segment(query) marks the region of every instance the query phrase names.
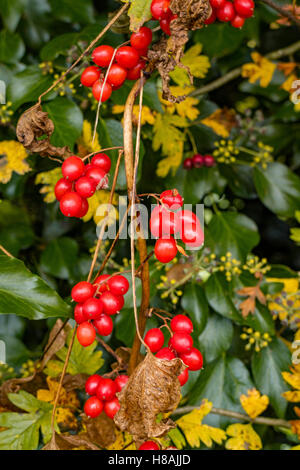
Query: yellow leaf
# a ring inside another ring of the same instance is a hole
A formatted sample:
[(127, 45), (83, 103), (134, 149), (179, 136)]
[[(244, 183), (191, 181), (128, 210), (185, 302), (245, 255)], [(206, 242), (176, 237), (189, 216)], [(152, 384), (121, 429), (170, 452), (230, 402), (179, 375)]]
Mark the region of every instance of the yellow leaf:
[(113, 444), (112, 444), (106, 449), (111, 450), (136, 450), (136, 446), (131, 435), (130, 434), (125, 432), (125, 433), (122, 432), (116, 428), (115, 431), (116, 435), (116, 439)]
[(93, 140), (93, 131), (92, 126), (90, 122), (84, 119), (81, 137), (77, 141), (79, 153), (80, 156), (85, 156), (85, 155), (90, 153), (99, 151), (101, 148), (99, 141), (98, 133), (96, 133), (94, 143)]
[(185, 438), (181, 432), (178, 428), (174, 428), (169, 431), (168, 436), (169, 436), (178, 450), (183, 449), (186, 445), (186, 443)]
[(228, 439), (225, 445), (226, 449), (231, 450), (260, 450), (262, 447), (262, 443), (260, 438), (258, 434), (254, 430), (251, 424), (242, 424), (236, 423), (238, 424), (233, 424), (228, 427), (226, 431), (229, 436), (233, 436), (229, 439)]
[(44, 201), (47, 203), (51, 203), (55, 201), (56, 199), (54, 191), (55, 186), (57, 182), (62, 176), (61, 167), (57, 167), (52, 170), (44, 172), (39, 173), (36, 177), (35, 179), (35, 183), (36, 185), (41, 184), (43, 185), (39, 192), (44, 195)]
[(249, 79), (249, 83), (254, 83), (259, 80), (260, 82), (260, 86), (264, 88), (268, 86), (271, 81), (276, 68), (276, 65), (256, 52), (253, 52), (251, 55), (253, 63), (248, 63), (242, 66), (242, 76)]
[(0, 142), (0, 183), (7, 183), (11, 179), (13, 172), (15, 172), (22, 175), (30, 171), (31, 168), (25, 160), (29, 156), (22, 144), (21, 143), (11, 140), (9, 141), (4, 141)]
[[(202, 44), (197, 43), (185, 52), (184, 56), (181, 60), (181, 63), (189, 68), (192, 75), (197, 78), (204, 78), (206, 75), (210, 66), (209, 58), (205, 55), (201, 55), (202, 49)], [(188, 74), (184, 69), (177, 66), (170, 74), (171, 78), (180, 86), (190, 85), (190, 80)]]
[(292, 432), (298, 436), (299, 439), (300, 437), (300, 420), (293, 420), (291, 421), (290, 421)]
[(240, 400), (242, 406), (248, 415), (253, 419), (260, 415), (268, 407), (269, 401), (268, 396), (264, 395), (261, 396), (260, 392), (254, 388), (247, 391), (247, 395), (241, 395)]
[(230, 110), (226, 108), (222, 109), (218, 109), (210, 115), (201, 121), (201, 123), (210, 128), (218, 135), (224, 138), (229, 137), (231, 129), (236, 125), (235, 114), (234, 110)]
[[(144, 106), (142, 107), (141, 120), (141, 125), (143, 125), (147, 123), (151, 125), (154, 125), (155, 121), (156, 112), (151, 110), (148, 106)], [(139, 110), (139, 105), (135, 105), (133, 108), (133, 122), (136, 126), (138, 124)], [(120, 114), (124, 112), (125, 106), (123, 105), (114, 105), (112, 109), (113, 114)]]
[(212, 427), (202, 423), (203, 418), (210, 412), (212, 407), (212, 403), (205, 399), (204, 399), (199, 409), (195, 409), (195, 410), (179, 419), (176, 423), (184, 433), (187, 441), (192, 447), (200, 447), (202, 441), (208, 448), (212, 446), (214, 441), (215, 442), (220, 445), (222, 441), (226, 439), (226, 433), (221, 429)]
[(114, 223), (118, 217), (118, 211), (112, 206), (118, 203), (118, 197), (115, 193), (111, 206), (108, 205), (110, 197), (110, 192), (103, 190), (97, 190), (94, 194), (89, 200), (89, 208), (87, 214), (83, 217), (83, 221), (86, 222), (93, 218), (96, 225), (102, 221), (106, 216), (106, 220), (109, 226)]
[(300, 391), (300, 370), (298, 373), (297, 370), (291, 367), (291, 369), (292, 373), (286, 372), (282, 372), (282, 375), (285, 381), (294, 388)]

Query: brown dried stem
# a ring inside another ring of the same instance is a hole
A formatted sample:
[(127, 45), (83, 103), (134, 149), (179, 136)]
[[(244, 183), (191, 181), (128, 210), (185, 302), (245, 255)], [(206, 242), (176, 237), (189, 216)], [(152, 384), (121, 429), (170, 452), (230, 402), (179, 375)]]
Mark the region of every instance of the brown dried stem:
[(287, 18), (293, 23), (300, 27), (300, 20), (288, 10), (286, 8), (282, 7), (271, 0), (259, 0), (263, 3), (264, 3), (269, 6), (273, 9), (277, 11), (280, 15)]
[(0, 246), (0, 250), (6, 255), (11, 258), (14, 258), (14, 256), (10, 253), (1, 245)]

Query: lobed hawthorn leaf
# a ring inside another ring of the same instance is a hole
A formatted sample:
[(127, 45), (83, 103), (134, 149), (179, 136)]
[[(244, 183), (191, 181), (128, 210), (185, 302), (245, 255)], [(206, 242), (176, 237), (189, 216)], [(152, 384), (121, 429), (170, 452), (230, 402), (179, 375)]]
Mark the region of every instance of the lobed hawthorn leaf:
[[(130, 27), (131, 31), (136, 31), (147, 21), (151, 19), (152, 15), (150, 9), (151, 4), (153, 0), (135, 0), (130, 2), (131, 3), (130, 7), (128, 11), (128, 15), (130, 18)], [(128, 3), (128, 0), (122, 0), (123, 2)]]

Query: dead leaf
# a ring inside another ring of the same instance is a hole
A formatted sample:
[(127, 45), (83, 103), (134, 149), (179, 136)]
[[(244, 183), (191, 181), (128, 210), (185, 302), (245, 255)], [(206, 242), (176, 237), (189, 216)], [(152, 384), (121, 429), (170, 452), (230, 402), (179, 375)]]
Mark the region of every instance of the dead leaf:
[(243, 317), (246, 318), (249, 314), (250, 313), (254, 314), (255, 310), (256, 302), (256, 298), (261, 304), (265, 305), (266, 303), (266, 298), (262, 291), (261, 291), (260, 287), (261, 279), (258, 284), (254, 286), (246, 287), (243, 288), (237, 291), (239, 295), (248, 297), (246, 300), (240, 303), (239, 308), (241, 311)]
[(114, 443), (116, 439), (116, 428), (115, 424), (113, 420), (107, 417), (106, 413), (101, 413), (98, 417), (93, 419), (89, 418), (85, 415), (82, 415), (82, 419), (86, 429), (86, 435), (90, 442), (101, 447), (102, 448), (106, 448)]
[(178, 405), (180, 398), (181, 388), (177, 377), (185, 367), (183, 363), (180, 359), (165, 360), (157, 359), (152, 353), (148, 352), (143, 362), (137, 366), (126, 385), (121, 392), (117, 394), (121, 407), (114, 419), (117, 426), (123, 431), (129, 432), (137, 443), (151, 437), (158, 437), (163, 435), (177, 425), (170, 419), (163, 419), (158, 424), (157, 419), (158, 414), (172, 412)]
[(67, 336), (70, 330), (71, 330), (71, 326), (67, 324), (63, 328), (63, 323), (61, 319), (58, 319), (50, 332), (49, 338), (45, 350), (46, 352), (44, 353), (43, 358), (41, 362), (40, 369), (42, 370), (50, 359), (65, 345)]
[(82, 447), (86, 449), (93, 450), (100, 450), (97, 446), (90, 442), (88, 437), (86, 433), (80, 434), (81, 435), (59, 434), (55, 433), (52, 437), (50, 441), (44, 446), (42, 450), (55, 450), (53, 451), (62, 450), (71, 450), (75, 448)]
[(77, 375), (66, 374), (63, 381), (63, 386), (67, 392), (69, 392), (75, 390), (81, 390), (85, 388), (85, 384), (87, 379), (88, 379), (88, 375), (86, 374), (75, 374)]
[(193, 270), (193, 265), (190, 263), (178, 263), (174, 265), (167, 271), (166, 276), (168, 280), (168, 283), (172, 283), (170, 282), (174, 280), (177, 282), (181, 281), (185, 276), (186, 278), (187, 274)]

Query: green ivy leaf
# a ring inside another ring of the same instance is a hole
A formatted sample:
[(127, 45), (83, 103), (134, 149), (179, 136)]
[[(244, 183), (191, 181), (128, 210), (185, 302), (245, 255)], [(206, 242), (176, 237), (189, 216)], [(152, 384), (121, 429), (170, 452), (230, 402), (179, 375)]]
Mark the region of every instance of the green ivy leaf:
[(43, 61), (52, 61), (62, 54), (66, 54), (67, 50), (78, 41), (78, 33), (65, 33), (67, 34), (60, 35), (54, 38), (50, 41), (41, 49), (40, 56)]
[(2, 30), (0, 33), (0, 62), (8, 64), (13, 64), (21, 59), (25, 52), (25, 47), (23, 42), (20, 36), (16, 33), (12, 33), (6, 30)]
[(78, 243), (74, 240), (68, 237), (62, 237), (51, 241), (43, 252), (41, 258), (41, 269), (48, 274), (52, 275), (61, 279), (69, 279), (73, 277), (75, 269), (77, 263), (78, 251)]
[(194, 325), (196, 334), (200, 334), (205, 327), (207, 321), (208, 311), (208, 304), (203, 290), (201, 286), (193, 283), (186, 286), (182, 299), (181, 304), (184, 310), (188, 313), (192, 320)]
[(241, 322), (241, 316), (238, 311), (236, 306), (233, 301), (233, 290), (230, 284), (226, 280), (224, 275), (220, 272), (216, 272), (211, 275), (205, 284), (205, 292), (209, 304), (215, 311), (224, 316), (234, 321)]
[(70, 23), (77, 22), (81, 24), (85, 24), (92, 23), (94, 20), (93, 4), (91, 0), (75, 0), (77, 1), (69, 0), (50, 0), (50, 4), (54, 15), (57, 19)]
[(11, 32), (15, 31), (21, 17), (22, 13), (24, 9), (24, 4), (22, 0), (0, 0), (0, 12), (4, 26)]
[(208, 317), (207, 323), (205, 328), (202, 332), (198, 339), (199, 343), (199, 348), (203, 354), (205, 363), (211, 362), (222, 355), (222, 353), (227, 351), (230, 347), (232, 342), (233, 336), (233, 326), (231, 321), (216, 314), (213, 314)]

